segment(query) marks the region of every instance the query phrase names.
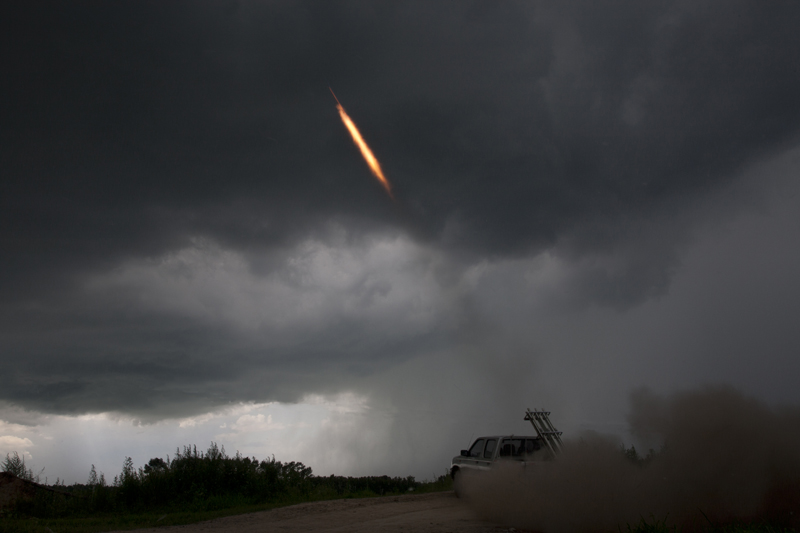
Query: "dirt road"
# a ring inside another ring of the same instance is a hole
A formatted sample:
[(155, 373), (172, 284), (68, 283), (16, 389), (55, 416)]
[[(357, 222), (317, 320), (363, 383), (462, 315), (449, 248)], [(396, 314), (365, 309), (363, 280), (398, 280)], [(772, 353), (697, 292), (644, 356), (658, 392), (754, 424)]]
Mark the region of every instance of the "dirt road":
[(275, 532), (287, 533), (304, 532), (371, 532), (472, 533), (496, 533), (507, 531), (503, 527), (479, 520), (465, 503), (450, 492), (439, 493), (327, 501), (302, 504), (260, 512), (223, 518), (191, 525), (137, 530), (137, 532), (168, 533), (240, 533)]

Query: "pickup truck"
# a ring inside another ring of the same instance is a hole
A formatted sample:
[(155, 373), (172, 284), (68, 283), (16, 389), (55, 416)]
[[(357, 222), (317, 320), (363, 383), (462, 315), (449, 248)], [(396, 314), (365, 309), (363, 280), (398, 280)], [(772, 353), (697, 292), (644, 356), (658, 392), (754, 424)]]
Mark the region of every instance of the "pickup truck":
[(488, 470), (500, 461), (507, 461), (526, 462), (536, 460), (543, 460), (549, 457), (548, 450), (544, 446), (541, 437), (509, 435), (511, 436), (489, 436), (477, 438), (468, 450), (461, 450), (460, 455), (453, 458), (451, 463), (450, 474), (453, 480), (457, 496), (461, 491), (459, 480), (460, 475), (469, 471), (475, 472)]
[(463, 490), (464, 476), (472, 472), (478, 472), (488, 470), (500, 461), (515, 462), (524, 466), (531, 461), (551, 460), (562, 451), (561, 432), (554, 427), (549, 418), (550, 411), (532, 409), (526, 409), (524, 420), (530, 422), (538, 436), (491, 436), (478, 438), (468, 450), (461, 450), (460, 455), (453, 458), (451, 462), (450, 473), (454, 483), (455, 492), (458, 497)]

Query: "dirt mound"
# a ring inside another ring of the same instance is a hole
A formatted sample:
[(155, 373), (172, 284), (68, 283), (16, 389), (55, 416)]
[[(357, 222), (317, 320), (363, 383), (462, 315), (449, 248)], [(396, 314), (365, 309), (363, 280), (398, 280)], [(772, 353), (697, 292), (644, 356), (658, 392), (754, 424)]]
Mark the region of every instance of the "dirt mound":
[(9, 508), (18, 500), (22, 498), (28, 499), (34, 497), (38, 490), (45, 488), (33, 482), (21, 479), (7, 472), (0, 472), (0, 510)]

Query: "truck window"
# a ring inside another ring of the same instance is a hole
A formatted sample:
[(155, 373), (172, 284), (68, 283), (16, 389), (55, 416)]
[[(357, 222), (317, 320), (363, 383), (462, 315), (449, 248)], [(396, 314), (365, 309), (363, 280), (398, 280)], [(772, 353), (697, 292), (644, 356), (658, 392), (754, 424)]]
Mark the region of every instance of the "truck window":
[(531, 454), (536, 451), (540, 449), (541, 445), (538, 439), (527, 439), (526, 442), (525, 454)]
[(478, 439), (472, 446), (469, 451), (469, 457), (480, 457), (484, 449), (485, 439)]
[(483, 457), (486, 459), (491, 459), (497, 443), (497, 439), (489, 439), (486, 441), (486, 445)]
[(500, 457), (517, 457), (521, 455), (523, 450), (523, 439), (516, 438), (512, 439), (507, 439), (502, 440), (499, 453)]

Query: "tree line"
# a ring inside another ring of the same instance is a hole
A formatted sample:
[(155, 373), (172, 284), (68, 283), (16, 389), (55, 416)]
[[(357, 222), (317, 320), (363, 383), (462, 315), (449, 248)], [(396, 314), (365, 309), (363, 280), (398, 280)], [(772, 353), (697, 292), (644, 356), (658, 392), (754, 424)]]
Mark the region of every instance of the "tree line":
[[(58, 490), (39, 491), (34, 499), (18, 501), (15, 511), (19, 515), (52, 518), (102, 513), (137, 512), (177, 509), (195, 511), (206, 511), (266, 503), (286, 503), (353, 496), (397, 494), (416, 490), (427, 483), (419, 483), (412, 477), (369, 476), (365, 477), (315, 476), (311, 468), (300, 462), (280, 462), (273, 457), (263, 460), (243, 456), (238, 452), (232, 456), (227, 455), (224, 448), (212, 442), (205, 453), (190, 445), (178, 450), (171, 459), (153, 458), (144, 467), (136, 468), (130, 456), (125, 458), (121, 472), (110, 482), (92, 466), (86, 483), (67, 486), (58, 482), (52, 487)], [(6, 457), (3, 469), (23, 478), (35, 481), (35, 476), (15, 453)], [(445, 475), (434, 483), (446, 483)]]

